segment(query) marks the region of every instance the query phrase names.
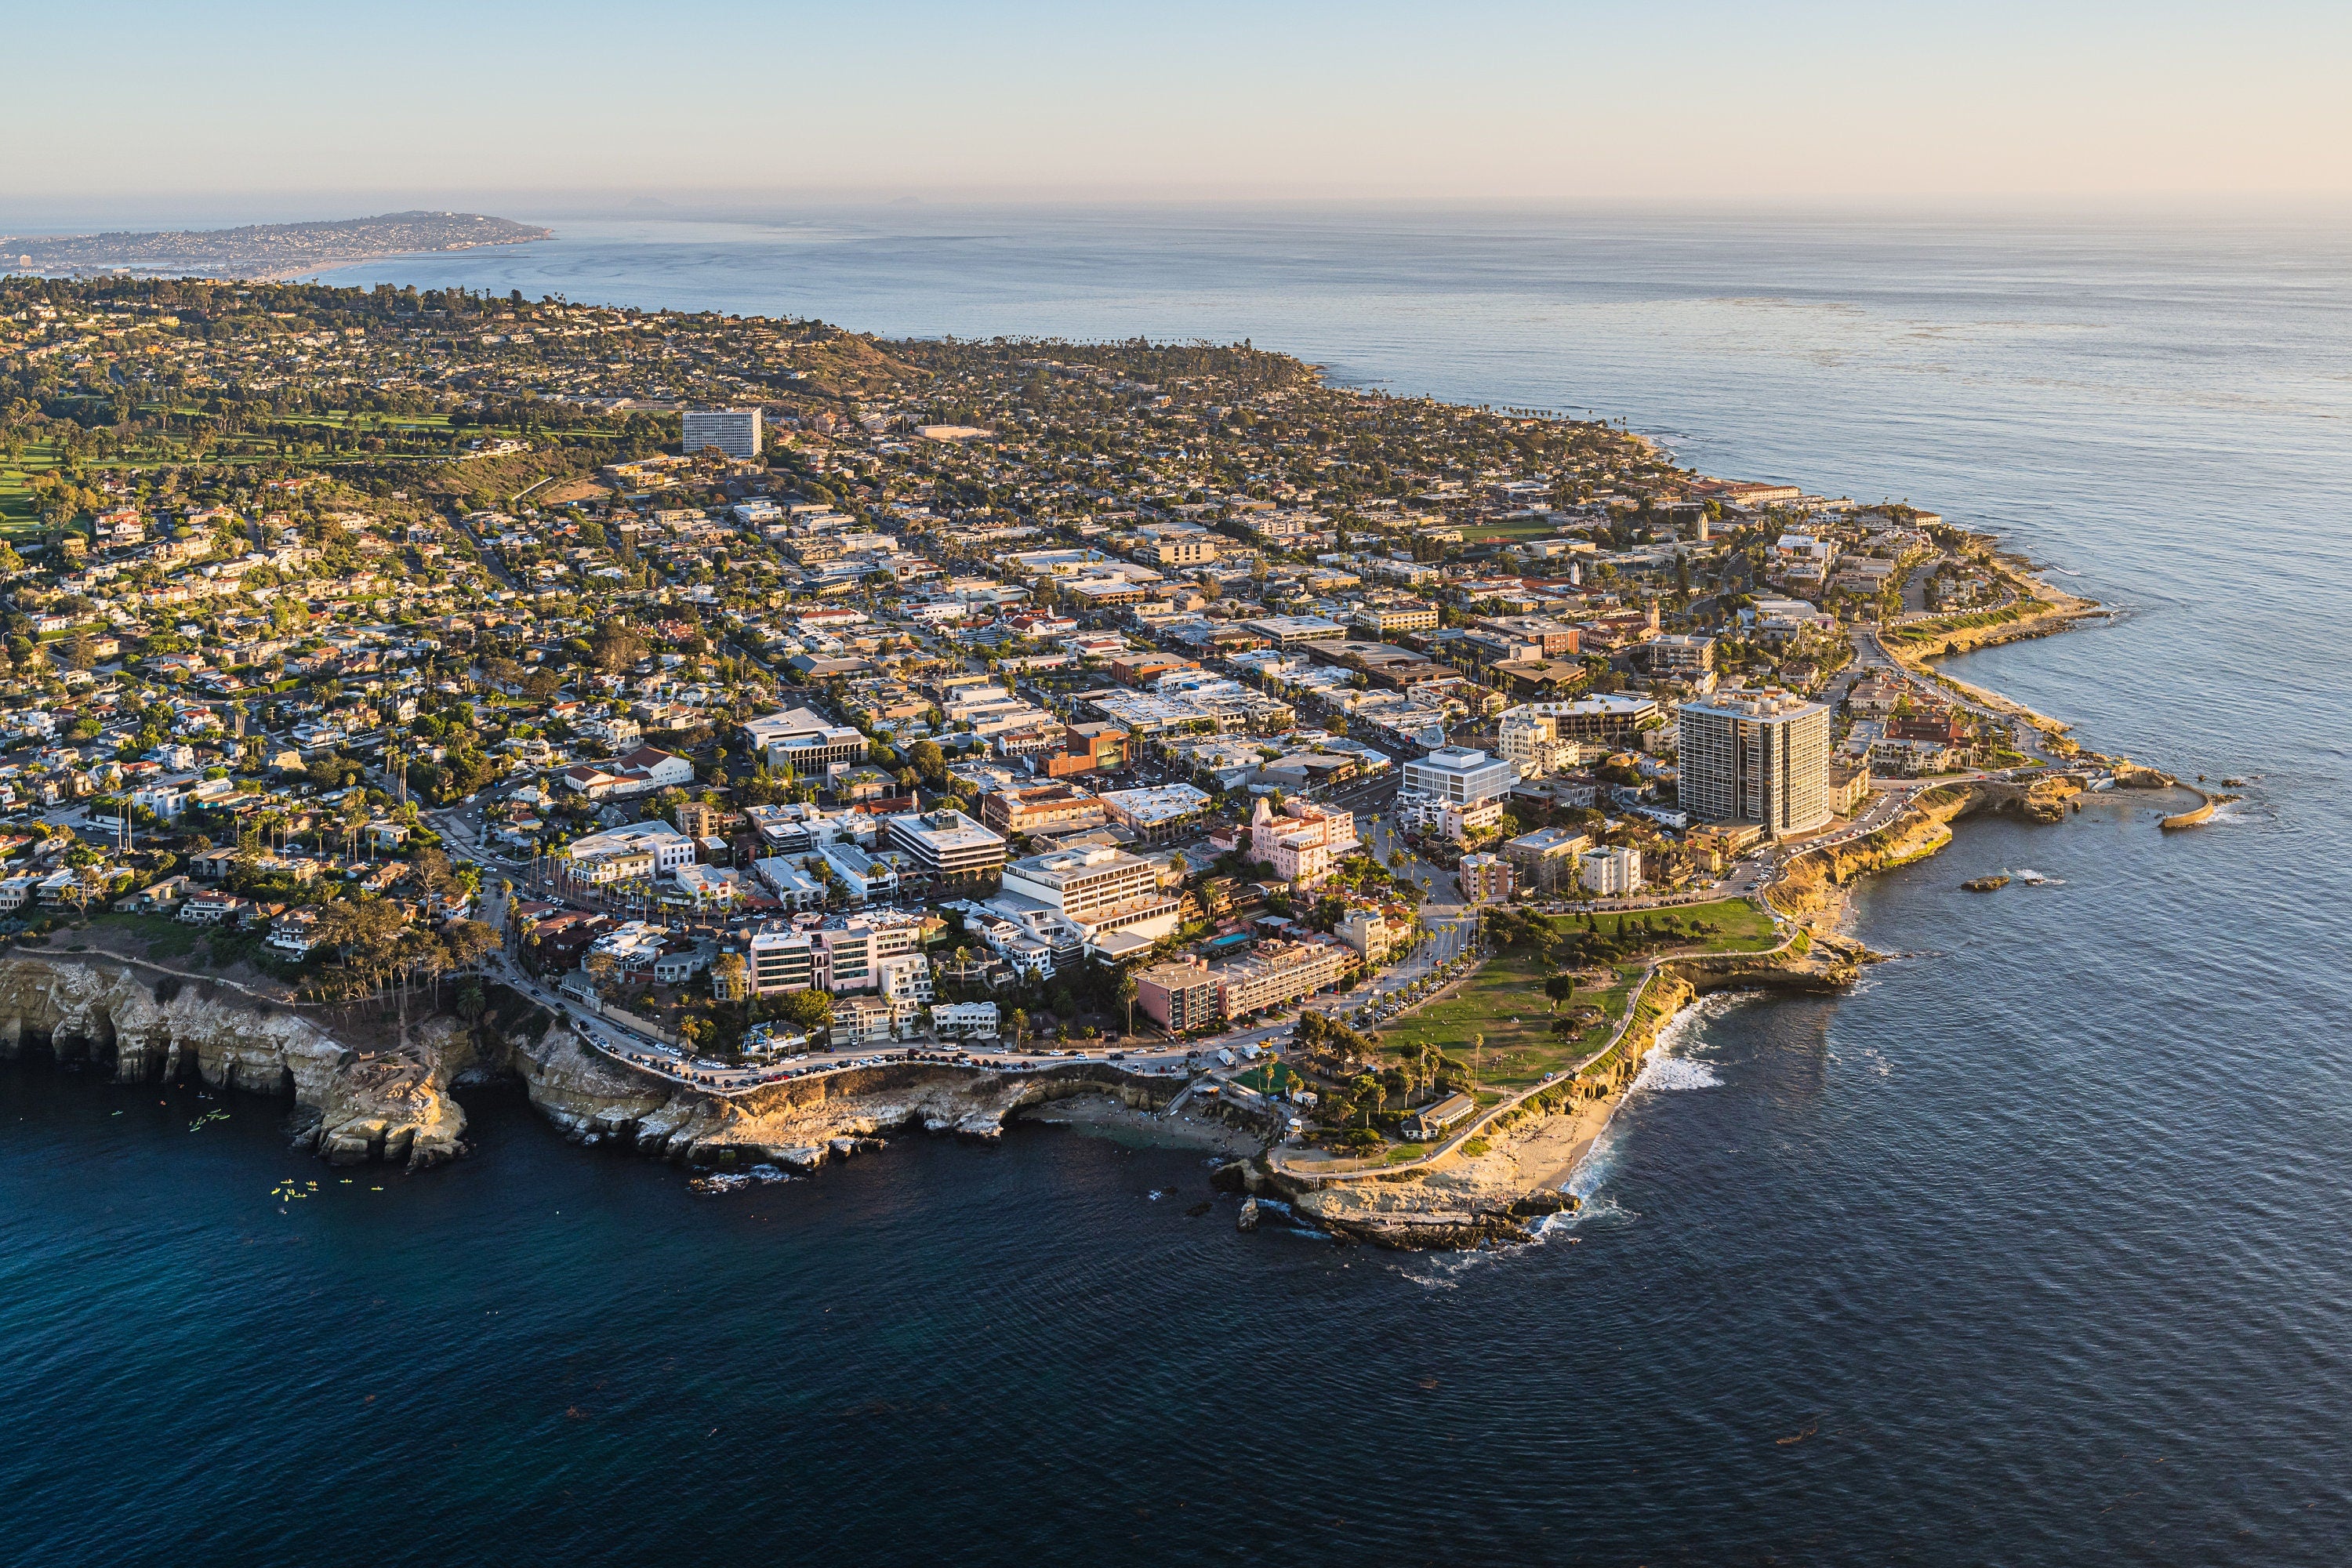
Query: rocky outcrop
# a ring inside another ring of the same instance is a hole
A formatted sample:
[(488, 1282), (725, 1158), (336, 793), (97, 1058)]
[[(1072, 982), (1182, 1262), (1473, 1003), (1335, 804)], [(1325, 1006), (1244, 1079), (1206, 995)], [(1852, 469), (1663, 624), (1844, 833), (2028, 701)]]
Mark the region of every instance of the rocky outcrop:
[(429, 1042), (416, 1054), (377, 1057), (355, 1050), (309, 1015), (270, 1005), (212, 982), (185, 980), (121, 963), (11, 952), (0, 957), (0, 1059), (34, 1053), (88, 1062), (121, 1082), (198, 1081), (214, 1087), (293, 1099), (298, 1109), (295, 1128), (300, 1142), (339, 1164), (391, 1159), (417, 1168), (452, 1158), (459, 1150), (465, 1115), (447, 1094), (447, 1065)]
[(2047, 824), (2063, 820), (2071, 802), (2082, 792), (2081, 781), (2068, 773), (2052, 773), (2023, 781), (1971, 780), (1926, 789), (1884, 829), (1846, 844), (1805, 851), (1790, 859), (1767, 897), (1783, 913), (1800, 917), (1827, 907), (1835, 900), (1834, 890), (1868, 873), (1910, 863), (1938, 852), (1952, 841), (1950, 823), (1971, 815), (2004, 813)]
[(977, 1073), (940, 1064), (896, 1064), (792, 1080), (729, 1098), (688, 1089), (593, 1053), (566, 1027), (476, 1032), (445, 1016), (416, 1025), (402, 1050), (368, 1053), (336, 1037), (330, 1022), (210, 982), (182, 980), (119, 960), (17, 952), (0, 955), (0, 1059), (37, 1052), (94, 1063), (122, 1082), (190, 1081), (292, 1100), (289, 1127), (298, 1144), (339, 1165), (386, 1160), (418, 1169), (460, 1153), (466, 1116), (449, 1091), (451, 1082), (496, 1077), (519, 1081), (536, 1110), (572, 1138), (719, 1169), (767, 1162), (805, 1170), (878, 1146), (878, 1133), (905, 1128), (993, 1139), (1018, 1110), (1067, 1096), (1108, 1093), (1138, 1110), (1162, 1110), (1181, 1084), (1129, 1074), (1108, 1063), (1072, 1063), (1038, 1074)]

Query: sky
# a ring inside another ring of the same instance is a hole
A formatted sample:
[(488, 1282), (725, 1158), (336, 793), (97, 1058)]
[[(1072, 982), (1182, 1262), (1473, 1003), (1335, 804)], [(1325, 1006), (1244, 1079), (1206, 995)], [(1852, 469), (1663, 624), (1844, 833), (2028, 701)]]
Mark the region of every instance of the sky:
[(402, 5), (79, 0), (11, 8), (9, 133), (0, 139), (0, 223), (255, 221), (424, 205), (541, 213), (645, 197), (719, 205), (800, 198), (961, 200), (1399, 200), (1528, 205), (2352, 202), (2352, 4), (1811, 3), (1807, 0), (1554, 0), (1548, 4), (890, 4), (418, 0)]

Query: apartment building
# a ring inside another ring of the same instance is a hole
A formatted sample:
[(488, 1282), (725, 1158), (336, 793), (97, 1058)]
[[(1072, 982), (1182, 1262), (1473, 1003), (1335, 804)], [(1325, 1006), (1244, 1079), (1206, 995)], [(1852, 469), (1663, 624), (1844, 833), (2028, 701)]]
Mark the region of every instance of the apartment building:
[(691, 455), (707, 447), (715, 447), (730, 458), (747, 460), (758, 458), (761, 445), (761, 411), (758, 409), (722, 408), (682, 411), (682, 452)]
[(1189, 958), (1147, 967), (1137, 973), (1137, 1007), (1171, 1034), (1180, 1035), (1220, 1022), (1216, 976), (1204, 961)]
[(1501, 854), (1514, 866), (1519, 885), (1542, 893), (1555, 893), (1577, 881), (1580, 857), (1591, 847), (1590, 836), (1571, 828), (1554, 826), (1535, 830), (1506, 842)]
[(1511, 862), (1493, 853), (1474, 853), (1463, 857), (1457, 868), (1456, 881), (1464, 898), (1474, 903), (1508, 900), (1515, 889), (1514, 867)]
[(1250, 953), (1225, 961), (1213, 969), (1220, 1014), (1228, 1021), (1287, 1003), (1337, 984), (1353, 960), (1348, 948), (1334, 942), (1301, 942), (1265, 939)]
[(1698, 822), (1756, 823), (1772, 836), (1811, 831), (1826, 824), (1834, 816), (1829, 784), (1831, 716), (1828, 707), (1778, 690), (1728, 692), (1683, 705), (1678, 717), (1680, 806)]

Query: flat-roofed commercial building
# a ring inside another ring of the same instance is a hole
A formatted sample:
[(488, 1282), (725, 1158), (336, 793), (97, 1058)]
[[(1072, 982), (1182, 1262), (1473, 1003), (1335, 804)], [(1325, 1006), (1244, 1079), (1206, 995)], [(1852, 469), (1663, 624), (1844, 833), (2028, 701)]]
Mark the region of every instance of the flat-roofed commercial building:
[(690, 455), (707, 447), (715, 447), (730, 458), (743, 459), (757, 458), (761, 447), (761, 412), (759, 408), (740, 409), (684, 410), (681, 416), (684, 453)]
[(1518, 766), (1507, 759), (1491, 756), (1484, 751), (1447, 745), (1403, 764), (1400, 797), (1437, 805), (1468, 805), (1503, 798), (1518, 778)]
[(1212, 536), (1182, 536), (1148, 541), (1137, 548), (1137, 554), (1162, 566), (1188, 566), (1213, 563), (1219, 556), (1218, 542)]
[(1274, 646), (1285, 647), (1318, 639), (1344, 638), (1347, 628), (1339, 623), (1317, 616), (1284, 616), (1259, 618), (1242, 622), (1243, 629), (1268, 639)]
[(864, 734), (853, 727), (833, 723), (809, 709), (786, 710), (745, 721), (741, 727), (753, 747), (761, 753), (770, 767), (792, 766), (797, 775), (822, 778), (830, 763), (860, 761), (866, 753), (867, 742)]
[(990, 828), (1006, 835), (1074, 831), (1104, 826), (1108, 819), (1103, 801), (1087, 792), (1064, 783), (1019, 789), (993, 791), (981, 797), (981, 817)]
[(1147, 836), (1165, 832), (1199, 816), (1210, 803), (1211, 796), (1194, 785), (1181, 783), (1130, 790), (1107, 792), (1099, 797), (1110, 820), (1134, 832)]
[(920, 875), (935, 883), (987, 877), (995, 873), (1005, 864), (1006, 841), (960, 811), (943, 809), (925, 813), (893, 816), (884, 819), (891, 845), (911, 856)]
[(695, 842), (665, 821), (650, 820), (586, 836), (572, 842), (562, 853), (565, 874), (572, 881), (593, 885), (637, 878), (657, 878), (696, 862)]
[(1382, 635), (1392, 632), (1434, 629), (1441, 620), (1435, 605), (1415, 601), (1390, 605), (1369, 605), (1360, 606), (1354, 612), (1353, 620), (1357, 627)]
[(1081, 850), (1057, 851), (1015, 859), (1005, 866), (1003, 879), (1003, 892), (1046, 905), (1079, 929), (1090, 942), (1109, 931), (1127, 931), (1150, 940), (1173, 932), (1179, 921), (1180, 900), (1162, 893), (1156, 864), (1116, 849), (1097, 847)]
[(1679, 805), (1698, 822), (1756, 823), (1772, 836), (1807, 832), (1826, 825), (1835, 814), (1829, 786), (1831, 710), (1782, 691), (1729, 691), (1683, 705), (1679, 711)]

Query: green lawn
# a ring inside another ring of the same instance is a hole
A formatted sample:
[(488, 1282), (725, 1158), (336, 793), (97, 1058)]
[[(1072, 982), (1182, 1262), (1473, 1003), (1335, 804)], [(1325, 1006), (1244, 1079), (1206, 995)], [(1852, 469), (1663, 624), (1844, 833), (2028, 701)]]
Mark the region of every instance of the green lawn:
[(1259, 1092), (1281, 1092), (1294, 1083), (1305, 1083), (1304, 1078), (1285, 1064), (1275, 1062), (1257, 1066), (1235, 1078), (1234, 1081)]
[(1499, 539), (1515, 540), (1554, 536), (1559, 532), (1559, 525), (1549, 521), (1528, 519), (1463, 528), (1464, 542), (1467, 544)]
[[(1646, 957), (1613, 965), (1614, 982), (1605, 987), (1580, 988), (1568, 1005), (1598, 1007), (1603, 1019), (1569, 1038), (1550, 1032), (1556, 1014), (1540, 989), (1544, 976), (1533, 956), (1514, 952), (1493, 958), (1449, 997), (1399, 1017), (1381, 1029), (1384, 1047), (1400, 1054), (1425, 1043), (1475, 1067), (1481, 1087), (1517, 1089), (1539, 1082), (1547, 1072), (1565, 1072), (1607, 1042), (1628, 1005), (1629, 991), (1644, 974)], [(1720, 928), (1715, 934), (1681, 951), (1757, 952), (1778, 942), (1769, 915), (1743, 900), (1731, 900), (1670, 911)], [(1561, 930), (1581, 926), (1582, 916), (1553, 917)], [(1473, 1063), (1474, 1037), (1484, 1036), (1484, 1058)], [(1613, 931), (1614, 915), (1594, 917), (1603, 931)]]
[(38, 510), (32, 495), (30, 481), (35, 475), (51, 470), (58, 465), (54, 447), (47, 442), (27, 441), (22, 461), (13, 463), (0, 458), (0, 522), (16, 527), (37, 526)]

